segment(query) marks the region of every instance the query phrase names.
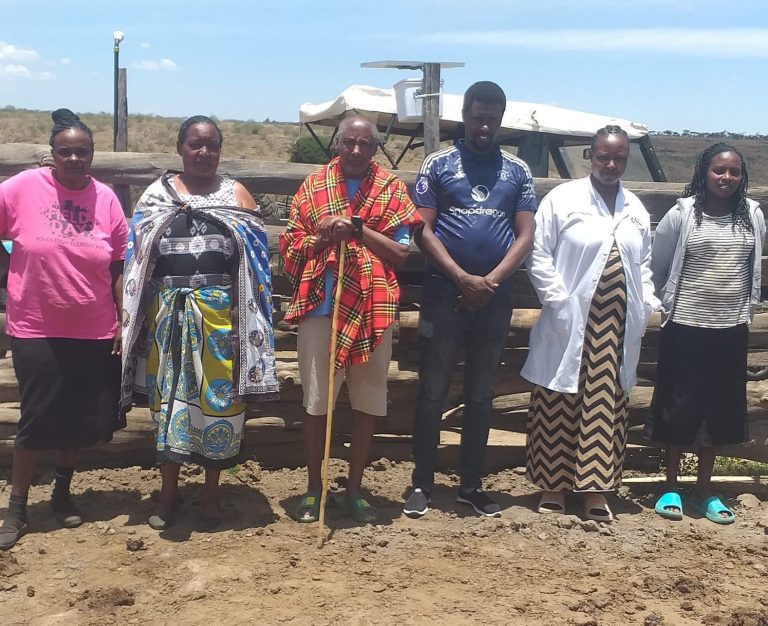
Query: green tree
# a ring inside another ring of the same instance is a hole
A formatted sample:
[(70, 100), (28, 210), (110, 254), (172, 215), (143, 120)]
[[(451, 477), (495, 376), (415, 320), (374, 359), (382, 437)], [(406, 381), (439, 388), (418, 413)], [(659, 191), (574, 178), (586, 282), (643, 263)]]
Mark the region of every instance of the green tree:
[(298, 139), (292, 148), (290, 161), (294, 163), (323, 164), (327, 163), (329, 160), (325, 152), (313, 137), (309, 136), (303, 136)]

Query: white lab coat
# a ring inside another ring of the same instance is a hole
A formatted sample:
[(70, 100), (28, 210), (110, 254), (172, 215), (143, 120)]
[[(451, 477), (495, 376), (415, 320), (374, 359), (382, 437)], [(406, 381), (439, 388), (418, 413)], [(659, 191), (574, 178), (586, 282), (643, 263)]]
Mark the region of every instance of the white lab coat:
[(540, 317), (531, 334), (529, 355), (520, 374), (529, 381), (555, 391), (577, 393), (586, 322), (592, 298), (615, 238), (625, 270), (627, 289), (627, 307), (623, 354), (619, 377), (622, 388), (628, 393), (635, 384), (641, 341), (650, 313), (660, 307), (659, 300), (655, 297), (650, 268), (651, 234), (649, 215), (641, 202), (634, 194), (620, 186), (616, 201), (615, 215), (611, 213), (588, 177), (560, 184), (542, 199), (535, 217), (536, 227), (533, 250), (528, 262), (528, 273), (542, 306)]

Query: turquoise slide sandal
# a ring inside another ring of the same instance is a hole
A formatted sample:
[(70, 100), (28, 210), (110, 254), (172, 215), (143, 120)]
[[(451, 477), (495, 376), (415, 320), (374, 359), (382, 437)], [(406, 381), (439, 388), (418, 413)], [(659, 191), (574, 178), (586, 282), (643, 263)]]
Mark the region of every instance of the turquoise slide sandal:
[(700, 502), (692, 502), (694, 510), (707, 518), (714, 523), (723, 525), (732, 524), (735, 520), (735, 514), (716, 496), (711, 496)]
[(683, 514), (682, 501), (680, 495), (676, 492), (671, 491), (660, 496), (655, 505), (655, 511), (661, 516), (669, 519), (680, 520), (683, 518)]

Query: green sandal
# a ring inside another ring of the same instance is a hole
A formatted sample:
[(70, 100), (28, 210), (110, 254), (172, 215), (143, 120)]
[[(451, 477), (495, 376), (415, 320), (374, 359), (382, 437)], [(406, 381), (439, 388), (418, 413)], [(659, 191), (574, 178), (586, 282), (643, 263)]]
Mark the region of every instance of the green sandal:
[(320, 504), (320, 500), (321, 500), (319, 492), (309, 491), (302, 496), (297, 507), (295, 515), (295, 520), (301, 523), (311, 523), (319, 520)]
[(378, 512), (365, 498), (360, 495), (353, 496), (348, 493), (345, 497), (344, 503), (346, 510), (354, 520), (362, 524), (373, 523), (378, 519)]

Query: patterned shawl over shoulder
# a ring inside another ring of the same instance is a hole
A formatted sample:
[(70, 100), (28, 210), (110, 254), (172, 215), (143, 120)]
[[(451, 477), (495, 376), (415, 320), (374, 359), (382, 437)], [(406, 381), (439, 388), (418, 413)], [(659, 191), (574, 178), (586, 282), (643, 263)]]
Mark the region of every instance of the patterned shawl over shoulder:
[[(280, 248), (285, 270), (293, 288), (293, 296), (285, 317), (287, 321), (297, 322), (310, 310), (316, 307), (324, 298), (326, 267), (333, 268), (338, 281), (338, 246), (330, 246), (315, 256), (314, 251), (318, 224), (324, 217), (334, 215), (344, 216), (359, 215), (367, 227), (391, 238), (402, 225), (413, 226), (421, 221), (403, 182), (376, 164), (372, 164), (353, 198), (348, 200), (340, 163), (338, 157), (311, 174), (304, 182), (293, 199), (288, 226), (280, 238)], [(366, 362), (387, 328), (394, 322), (400, 292), (393, 267), (380, 259), (359, 241), (349, 241), (346, 249), (337, 334), (336, 368)]]
[(123, 380), (121, 403), (122, 407), (131, 407), (134, 391), (143, 389), (146, 369), (145, 326), (145, 299), (149, 282), (158, 256), (158, 239), (179, 212), (203, 213), (227, 229), (235, 245), (237, 263), (233, 275), (232, 319), (233, 345), (235, 349), (233, 384), (237, 398), (243, 402), (274, 399), (278, 391), (272, 324), (271, 279), (266, 231), (260, 218), (253, 213), (237, 207), (210, 207), (203, 209), (192, 209), (180, 201), (166, 182), (170, 174), (166, 174), (149, 186), (137, 204), (132, 220), (126, 255), (124, 276), (123, 347)]

